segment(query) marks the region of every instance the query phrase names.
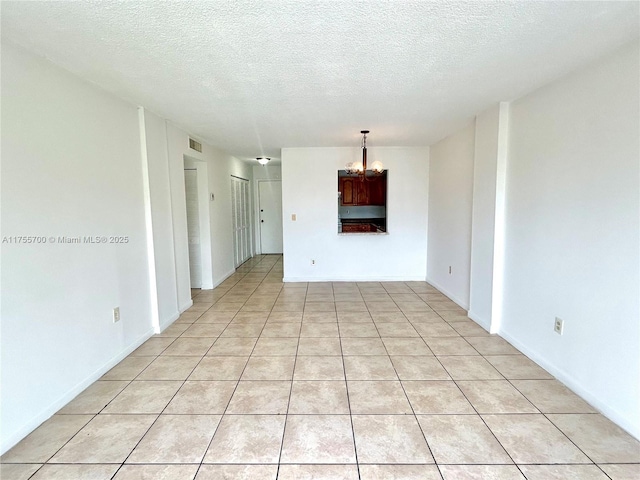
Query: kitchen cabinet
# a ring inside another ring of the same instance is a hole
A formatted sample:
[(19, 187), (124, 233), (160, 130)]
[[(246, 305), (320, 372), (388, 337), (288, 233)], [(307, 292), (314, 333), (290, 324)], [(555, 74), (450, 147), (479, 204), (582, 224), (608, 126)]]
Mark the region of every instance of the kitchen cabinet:
[(360, 178), (356, 177), (340, 177), (339, 182), (338, 189), (341, 194), (341, 206), (354, 206), (377, 205), (382, 206), (386, 205), (386, 176), (384, 177), (375, 177), (364, 181)]
[(386, 177), (374, 177), (372, 180), (367, 182), (369, 191), (368, 198), (368, 205), (385, 206), (386, 204)]
[(338, 189), (341, 194), (341, 205), (355, 205), (355, 199), (356, 201), (353, 178), (350, 178), (343, 177), (339, 179)]
[(339, 180), (339, 191), (341, 192), (342, 200), (342, 205), (352, 206), (359, 205), (368, 205), (368, 198), (366, 186), (363, 183), (360, 178), (352, 177), (341, 177)]
[(342, 229), (342, 233), (366, 232), (377, 232), (378, 228), (374, 225), (370, 223), (354, 223), (352, 224), (343, 224)]

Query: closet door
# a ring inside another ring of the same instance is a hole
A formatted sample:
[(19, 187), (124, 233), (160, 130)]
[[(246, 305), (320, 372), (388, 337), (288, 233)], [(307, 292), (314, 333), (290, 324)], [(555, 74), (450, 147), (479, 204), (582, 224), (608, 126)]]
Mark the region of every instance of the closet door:
[(233, 226), (234, 248), (234, 264), (237, 267), (246, 261), (251, 255), (250, 221), (249, 198), (249, 181), (241, 178), (232, 176), (231, 181), (232, 209)]

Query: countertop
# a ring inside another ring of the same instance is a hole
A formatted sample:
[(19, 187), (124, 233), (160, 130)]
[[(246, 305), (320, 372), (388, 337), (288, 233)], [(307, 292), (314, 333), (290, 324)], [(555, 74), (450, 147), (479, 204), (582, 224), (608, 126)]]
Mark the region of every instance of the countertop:
[(338, 235), (387, 235), (388, 233), (386, 230), (386, 218), (344, 218), (339, 220), (342, 225), (348, 224), (352, 225), (356, 224), (360, 224), (373, 225), (378, 229), (383, 231), (371, 232), (338, 232)]
[(390, 233), (386, 232), (338, 232), (338, 236), (352, 236), (371, 235), (387, 235)]

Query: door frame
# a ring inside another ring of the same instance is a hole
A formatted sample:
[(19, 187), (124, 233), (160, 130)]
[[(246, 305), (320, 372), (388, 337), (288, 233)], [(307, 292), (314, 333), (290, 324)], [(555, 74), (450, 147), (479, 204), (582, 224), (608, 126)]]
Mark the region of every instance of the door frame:
[[(185, 183), (185, 191), (187, 210), (186, 221), (187, 219), (187, 233), (189, 260), (190, 285), (191, 289), (202, 289), (202, 247), (200, 243), (201, 238), (200, 231), (199, 198), (198, 193), (199, 189), (198, 182), (197, 170), (195, 166), (185, 167), (184, 169)], [(187, 173), (192, 171), (195, 182), (195, 187), (197, 214), (196, 218), (191, 218), (189, 212), (189, 194), (191, 193), (187, 187)], [(197, 224), (198, 236), (197, 234), (198, 241), (197, 246), (191, 243), (191, 238), (190, 231), (192, 227), (192, 222)], [(194, 283), (193, 273), (190, 269), (195, 263), (199, 270), (199, 276), (196, 283)], [(193, 251), (195, 254), (197, 251), (198, 262), (192, 262), (191, 256)]]
[(201, 290), (207, 290), (213, 289), (213, 279), (211, 237), (210, 217), (208, 168), (206, 162), (183, 154), (183, 170), (195, 168), (197, 177), (198, 199), (199, 220), (201, 259)]

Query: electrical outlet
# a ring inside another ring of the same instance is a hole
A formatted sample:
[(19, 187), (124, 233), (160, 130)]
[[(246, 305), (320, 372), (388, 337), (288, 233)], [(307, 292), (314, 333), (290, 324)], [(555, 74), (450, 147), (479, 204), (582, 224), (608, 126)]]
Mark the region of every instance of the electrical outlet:
[(311, 265), (314, 266), (315, 266), (315, 260), (313, 259), (311, 259)]
[(451, 274), (452, 274), (452, 267), (450, 266), (449, 265), (449, 269), (448, 273)]
[(120, 321), (120, 311), (119, 307), (115, 307), (113, 310), (113, 323), (116, 323)]
[(563, 322), (563, 320), (557, 317), (555, 318), (554, 327), (554, 331), (560, 335), (564, 334), (563, 333), (564, 320)]

